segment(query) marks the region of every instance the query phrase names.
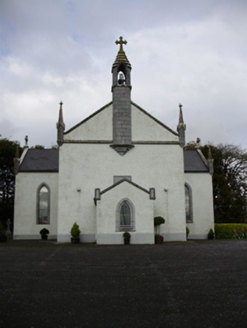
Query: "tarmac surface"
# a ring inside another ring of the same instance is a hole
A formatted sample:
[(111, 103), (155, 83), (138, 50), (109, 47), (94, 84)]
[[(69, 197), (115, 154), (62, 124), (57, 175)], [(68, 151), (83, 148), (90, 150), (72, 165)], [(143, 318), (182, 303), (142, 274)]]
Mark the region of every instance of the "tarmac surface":
[(235, 240), (195, 241), (167, 243), (160, 245), (148, 245), (110, 246), (58, 244), (54, 241), (43, 241), (12, 241), (0, 244), (0, 328), (17, 327), (23, 328), (66, 327), (181, 327), (211, 328), (226, 327), (247, 328), (247, 240)]

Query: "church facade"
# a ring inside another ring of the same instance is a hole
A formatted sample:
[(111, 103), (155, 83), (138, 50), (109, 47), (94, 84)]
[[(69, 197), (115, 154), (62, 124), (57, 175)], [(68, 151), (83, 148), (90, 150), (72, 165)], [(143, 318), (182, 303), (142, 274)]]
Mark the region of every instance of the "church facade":
[(45, 227), (50, 231), (49, 238), (56, 238), (58, 242), (70, 242), (70, 229), (75, 221), (81, 229), (80, 242), (95, 242), (99, 244), (123, 244), (123, 231), (130, 231), (132, 244), (154, 244), (154, 216), (163, 216), (166, 224), (161, 225), (160, 234), (164, 237), (164, 241), (186, 241), (186, 227), (190, 228), (190, 238), (199, 239), (206, 239), (209, 231), (214, 225), (212, 182), (213, 166), (213, 158), (206, 159), (199, 150), (191, 151), (184, 151), (186, 127), (183, 120), (182, 106), (180, 104), (177, 131), (173, 130), (155, 118), (131, 100), (131, 65), (123, 49), (124, 42), (120, 36), (120, 41), (115, 41), (121, 46), (112, 67), (112, 101), (69, 130), (65, 131), (62, 102), (60, 103), (59, 118), (57, 125), (57, 135), (58, 149), (29, 149), (27, 144), (20, 159), (17, 159), (15, 204), (14, 239), (40, 239), (39, 231)]

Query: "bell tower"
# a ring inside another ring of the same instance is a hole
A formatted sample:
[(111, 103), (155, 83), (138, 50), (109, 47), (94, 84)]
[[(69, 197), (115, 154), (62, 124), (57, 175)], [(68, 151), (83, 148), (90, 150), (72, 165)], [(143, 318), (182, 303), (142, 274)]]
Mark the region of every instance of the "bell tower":
[(125, 53), (123, 49), (123, 44), (127, 44), (127, 41), (123, 41), (122, 37), (114, 43), (121, 45), (120, 46), (118, 53), (112, 67), (112, 84), (113, 106), (113, 144), (110, 146), (115, 149), (120, 155), (124, 155), (133, 147), (132, 143), (131, 128), (131, 66)]

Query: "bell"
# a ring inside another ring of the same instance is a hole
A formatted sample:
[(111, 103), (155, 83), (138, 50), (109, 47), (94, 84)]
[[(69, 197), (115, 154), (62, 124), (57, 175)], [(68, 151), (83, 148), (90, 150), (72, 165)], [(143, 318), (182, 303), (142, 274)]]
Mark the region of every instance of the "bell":
[(120, 73), (119, 75), (118, 84), (122, 85), (122, 83), (123, 85), (125, 81), (123, 73)]

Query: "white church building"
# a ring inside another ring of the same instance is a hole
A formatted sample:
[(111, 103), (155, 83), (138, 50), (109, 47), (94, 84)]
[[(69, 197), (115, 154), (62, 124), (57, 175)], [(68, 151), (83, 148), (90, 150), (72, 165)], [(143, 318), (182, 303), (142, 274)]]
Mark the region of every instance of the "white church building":
[(166, 224), (161, 225), (160, 234), (164, 237), (164, 241), (186, 241), (186, 226), (190, 229), (189, 237), (193, 239), (206, 239), (210, 229), (214, 227), (213, 198), (212, 186), (213, 158), (206, 159), (199, 150), (185, 151), (185, 125), (183, 119), (182, 107), (180, 104), (177, 131), (171, 129), (144, 110), (131, 100), (131, 65), (123, 49), (125, 42), (120, 36), (120, 41), (116, 41), (120, 48), (112, 67), (112, 101), (67, 131), (64, 124), (62, 103), (60, 103), (59, 118), (57, 125), (57, 135), (58, 149), (29, 149), (27, 143), (20, 159), (15, 159), (17, 164), (14, 221), (14, 239), (40, 239), (40, 229), (45, 227), (50, 231), (49, 239), (53, 238), (60, 242), (70, 242), (70, 229), (75, 221), (81, 229), (80, 242), (103, 244), (123, 244), (123, 231), (129, 231), (131, 235), (130, 244), (154, 244), (154, 216), (163, 216)]

